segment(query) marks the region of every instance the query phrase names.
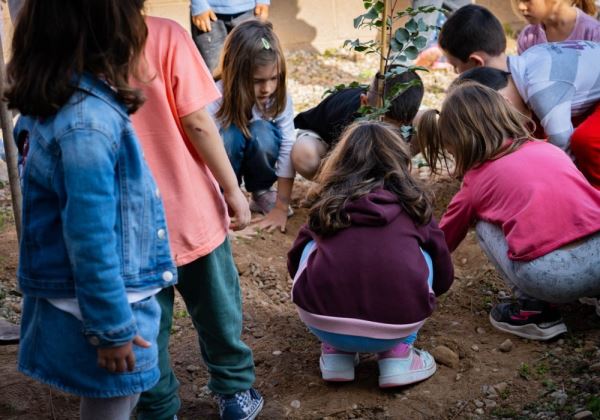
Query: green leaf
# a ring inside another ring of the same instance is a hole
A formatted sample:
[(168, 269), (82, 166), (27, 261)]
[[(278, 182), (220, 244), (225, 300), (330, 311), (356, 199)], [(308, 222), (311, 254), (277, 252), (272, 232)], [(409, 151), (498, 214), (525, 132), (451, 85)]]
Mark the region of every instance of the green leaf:
[(414, 46), (420, 50), (424, 49), (426, 47), (427, 43), (427, 38), (423, 36), (417, 36), (413, 41)]
[(404, 45), (393, 38), (393, 39), (390, 40), (390, 46), (392, 51), (397, 52), (401, 51), (403, 49)]
[(419, 32), (424, 32), (428, 30), (429, 29), (429, 25), (426, 24), (422, 18), (419, 18), (418, 22), (418, 28)]
[(415, 46), (409, 46), (404, 50), (404, 54), (408, 59), (413, 60), (418, 57), (419, 51)]
[(417, 32), (418, 32), (418, 25), (415, 21), (415, 20), (411, 18), (405, 25), (406, 30), (407, 30), (412, 33)]
[(400, 43), (404, 43), (409, 40), (410, 35), (409, 31), (404, 28), (398, 28), (395, 33), (394, 38)]
[(379, 15), (384, 9), (384, 1), (377, 1), (374, 6), (373, 9), (375, 9)]

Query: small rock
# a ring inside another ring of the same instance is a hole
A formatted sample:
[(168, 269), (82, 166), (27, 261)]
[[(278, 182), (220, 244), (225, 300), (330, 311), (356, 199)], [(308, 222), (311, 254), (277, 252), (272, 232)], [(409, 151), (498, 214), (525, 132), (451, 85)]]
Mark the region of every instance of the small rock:
[(501, 343), (499, 347), (500, 351), (505, 352), (510, 352), (513, 348), (513, 344), (511, 340), (510, 339), (506, 339), (505, 341)]
[(463, 376), (459, 373), (458, 373), (455, 378), (455, 381), (459, 381), (462, 377)]
[(550, 397), (554, 399), (556, 405), (561, 406), (561, 407), (565, 405), (567, 401), (568, 397), (566, 393), (564, 391), (560, 390), (556, 391), (551, 394), (550, 393)]
[(559, 346), (563, 346), (565, 342), (564, 339), (559, 339), (557, 342), (557, 343)]
[(191, 373), (195, 372), (200, 370), (200, 367), (196, 365), (188, 365), (186, 368), (187, 371)]
[(488, 399), (484, 399), (484, 403), (486, 408), (493, 408), (497, 406), (497, 404), (494, 400)]
[(476, 410), (475, 408), (475, 413), (479, 415), (482, 415), (486, 412), (481, 408), (477, 408)]
[(507, 390), (508, 386), (509, 385), (505, 382), (501, 382), (497, 384), (493, 386), (493, 387), (497, 393), (501, 394), (505, 392)]
[(600, 372), (600, 362), (598, 362), (591, 365), (590, 364), (589, 370), (592, 372)]
[(573, 415), (573, 419), (576, 420), (593, 419), (594, 417), (593, 413), (591, 411), (587, 410), (583, 411), (581, 411)]
[(479, 350), (479, 347), (478, 346), (474, 344), (474, 345), (471, 346), (471, 349), (476, 352), (480, 351)]
[(479, 400), (475, 400), (474, 403), (477, 408), (480, 408), (484, 406), (484, 403), (483, 402)]
[(459, 358), (458, 354), (453, 351), (445, 346), (441, 345), (434, 348), (431, 353), (437, 362), (452, 368), (458, 368), (459, 364)]
[(278, 350), (276, 350), (271, 353), (275, 356), (280, 356), (282, 353), (282, 351)]
[(295, 400), (291, 401), (290, 405), (291, 407), (296, 409), (300, 408), (301, 404), (299, 400)]
[(486, 333), (486, 330), (483, 328), (482, 327), (478, 327), (476, 330), (477, 334), (478, 334), (482, 335)]
[(487, 396), (488, 398), (493, 399), (498, 397), (498, 393), (494, 387), (492, 386), (487, 385), (483, 385), (482, 388), (482, 390), (483, 394)]

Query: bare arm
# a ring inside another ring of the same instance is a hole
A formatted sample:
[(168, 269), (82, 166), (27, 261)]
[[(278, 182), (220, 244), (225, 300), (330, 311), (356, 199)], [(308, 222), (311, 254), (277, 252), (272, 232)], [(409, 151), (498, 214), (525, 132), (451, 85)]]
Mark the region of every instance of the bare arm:
[(180, 119), (185, 132), (195, 149), (202, 158), (223, 190), (223, 194), (231, 216), (235, 219), (232, 223), (232, 229), (236, 230), (243, 229), (250, 221), (251, 216), (247, 200), (238, 185), (237, 179), (225, 150), (217, 128), (210, 114), (203, 108)]

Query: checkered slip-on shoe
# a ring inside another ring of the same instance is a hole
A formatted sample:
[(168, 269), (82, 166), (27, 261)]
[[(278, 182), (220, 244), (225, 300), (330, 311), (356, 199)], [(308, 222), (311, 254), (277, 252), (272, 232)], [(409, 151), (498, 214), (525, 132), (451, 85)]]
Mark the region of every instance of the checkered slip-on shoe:
[(230, 395), (215, 394), (218, 403), (220, 418), (223, 420), (252, 420), (256, 418), (263, 407), (264, 399), (253, 387), (249, 390), (243, 391)]

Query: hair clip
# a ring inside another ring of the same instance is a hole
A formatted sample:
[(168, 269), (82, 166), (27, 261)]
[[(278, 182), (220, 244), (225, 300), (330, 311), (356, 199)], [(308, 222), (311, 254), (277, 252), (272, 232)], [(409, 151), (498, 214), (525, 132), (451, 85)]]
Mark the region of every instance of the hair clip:
[(416, 132), (415, 128), (411, 125), (403, 125), (401, 126), (400, 127), (400, 133), (402, 137), (406, 142), (410, 142), (410, 141), (412, 137)]
[(263, 46), (264, 49), (269, 50), (271, 49), (271, 45), (268, 40), (263, 37), (261, 39)]

